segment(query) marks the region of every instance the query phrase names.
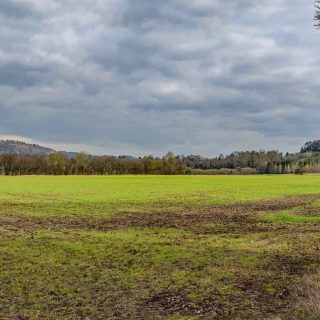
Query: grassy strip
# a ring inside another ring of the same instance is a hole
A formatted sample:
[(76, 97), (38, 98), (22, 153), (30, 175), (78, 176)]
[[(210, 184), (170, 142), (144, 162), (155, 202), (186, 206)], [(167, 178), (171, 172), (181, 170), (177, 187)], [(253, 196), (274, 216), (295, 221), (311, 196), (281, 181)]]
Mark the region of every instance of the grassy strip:
[(227, 204), (275, 198), (292, 195), (316, 194), (320, 189), (320, 180), (318, 175), (306, 175), (304, 176), (230, 176), (224, 177), (218, 176), (212, 177), (194, 176), (125, 176), (91, 177), (0, 177), (0, 213), (18, 213), (27, 215), (52, 216), (57, 215), (62, 216), (87, 214), (108, 216), (121, 212), (148, 212), (177, 211), (217, 204)]

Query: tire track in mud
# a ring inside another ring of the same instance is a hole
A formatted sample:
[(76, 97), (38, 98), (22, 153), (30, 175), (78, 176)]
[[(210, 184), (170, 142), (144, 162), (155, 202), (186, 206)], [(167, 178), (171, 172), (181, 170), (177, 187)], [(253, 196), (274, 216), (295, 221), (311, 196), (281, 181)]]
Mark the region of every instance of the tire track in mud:
[[(303, 196), (293, 196), (277, 199), (252, 202), (240, 203), (229, 205), (216, 205), (199, 208), (191, 209), (181, 212), (172, 212), (154, 213), (150, 212), (142, 213), (130, 213), (126, 212), (110, 217), (89, 216), (55, 217), (34, 217), (11, 214), (0, 215), (0, 228), (8, 230), (30, 232), (41, 229), (59, 230), (72, 229), (106, 231), (130, 228), (178, 228), (191, 229), (203, 225), (212, 223), (213, 224), (227, 225), (228, 229), (222, 228), (217, 228), (215, 232), (233, 231), (238, 231), (242, 228), (244, 232), (262, 231), (266, 228), (265, 224), (260, 224), (255, 221), (254, 217), (257, 213), (264, 212), (271, 212), (299, 208), (303, 211), (310, 212), (310, 205), (315, 201), (320, 199), (320, 195), (307, 195)], [(275, 228), (281, 228), (280, 225)], [(203, 232), (207, 232), (204, 228)]]

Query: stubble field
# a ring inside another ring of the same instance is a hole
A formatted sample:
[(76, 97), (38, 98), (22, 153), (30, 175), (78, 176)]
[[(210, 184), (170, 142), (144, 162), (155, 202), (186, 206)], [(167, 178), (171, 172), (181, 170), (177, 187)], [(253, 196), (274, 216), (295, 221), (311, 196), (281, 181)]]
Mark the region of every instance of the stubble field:
[(318, 272), (320, 260), (320, 175), (294, 176), (125, 176), (89, 177), (0, 177), (0, 319), (93, 319), (163, 319), (172, 320), (215, 319), (319, 319), (320, 277)]

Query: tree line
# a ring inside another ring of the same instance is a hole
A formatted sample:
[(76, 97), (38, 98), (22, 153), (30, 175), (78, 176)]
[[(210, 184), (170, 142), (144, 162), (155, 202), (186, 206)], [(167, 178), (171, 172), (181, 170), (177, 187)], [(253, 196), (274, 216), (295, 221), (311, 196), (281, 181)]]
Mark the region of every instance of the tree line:
[(73, 156), (69, 156), (63, 153), (52, 153), (48, 155), (27, 155), (5, 154), (0, 155), (0, 175), (116, 175), (133, 174), (176, 175), (180, 174), (207, 175), (230, 175), (271, 174), (287, 174), (320, 173), (320, 141), (306, 142), (300, 153), (288, 154), (283, 154), (277, 151), (255, 151), (235, 152), (229, 155), (225, 156), (221, 154), (219, 157), (209, 158), (198, 156), (200, 155), (177, 156), (170, 152), (163, 157), (157, 157), (149, 156), (137, 158), (125, 156), (120, 157), (110, 156), (94, 156), (84, 153), (78, 153)]
[(284, 154), (277, 151), (255, 151), (235, 152), (227, 156), (221, 155), (215, 158), (205, 158), (198, 156), (188, 156), (183, 159), (187, 167), (195, 171), (199, 174), (202, 171), (205, 175), (208, 170), (214, 172), (211, 174), (220, 174), (218, 173), (228, 174), (228, 169), (230, 174), (287, 174), (320, 173), (320, 143), (317, 150), (315, 146), (319, 143), (316, 141), (311, 143), (309, 142), (305, 144), (300, 153)]
[(185, 174), (186, 170), (185, 164), (179, 156), (174, 156), (171, 152), (161, 158), (155, 158), (151, 156), (140, 158), (121, 157), (109, 156), (92, 156), (85, 153), (80, 153), (73, 157), (69, 157), (62, 153), (54, 153), (47, 155), (24, 155), (6, 154), (0, 155), (0, 175), (86, 175), (145, 174), (158, 174), (162, 175)]

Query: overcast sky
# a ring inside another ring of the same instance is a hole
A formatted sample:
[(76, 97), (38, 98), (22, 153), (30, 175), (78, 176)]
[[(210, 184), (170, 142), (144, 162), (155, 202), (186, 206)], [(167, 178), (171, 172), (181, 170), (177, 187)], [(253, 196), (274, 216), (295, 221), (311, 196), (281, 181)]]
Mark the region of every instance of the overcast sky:
[(64, 149), (102, 154), (152, 154), (161, 155), (170, 150), (181, 155), (194, 153), (209, 156), (240, 150), (275, 149), (282, 151), (296, 151), (307, 140), (320, 138), (320, 32), (313, 28), (313, 0), (83, 0), (0, 0), (0, 138), (16, 138)]

